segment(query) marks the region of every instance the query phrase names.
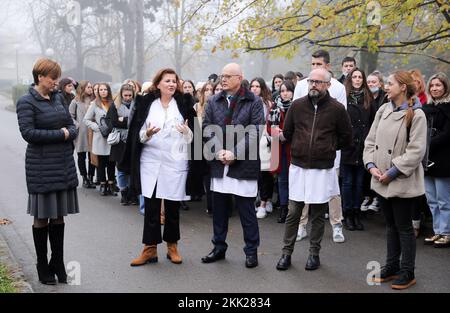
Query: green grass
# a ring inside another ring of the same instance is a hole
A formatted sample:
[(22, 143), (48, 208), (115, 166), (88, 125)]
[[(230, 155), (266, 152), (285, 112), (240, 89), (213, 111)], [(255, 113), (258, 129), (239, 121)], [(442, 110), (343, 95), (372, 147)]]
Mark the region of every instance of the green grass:
[(3, 293), (16, 293), (17, 291), (15, 287), (14, 286), (14, 282), (10, 276), (10, 275), (7, 269), (4, 265), (0, 264), (0, 294)]

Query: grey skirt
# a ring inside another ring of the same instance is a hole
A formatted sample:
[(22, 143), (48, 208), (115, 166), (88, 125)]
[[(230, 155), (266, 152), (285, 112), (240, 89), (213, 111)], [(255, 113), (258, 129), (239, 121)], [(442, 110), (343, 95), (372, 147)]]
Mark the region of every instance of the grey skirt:
[(56, 219), (60, 217), (66, 216), (69, 214), (75, 214), (79, 213), (79, 206), (78, 202), (77, 191), (75, 187), (74, 189), (58, 191), (42, 194), (29, 194), (28, 203), (27, 213), (36, 218), (41, 219)]

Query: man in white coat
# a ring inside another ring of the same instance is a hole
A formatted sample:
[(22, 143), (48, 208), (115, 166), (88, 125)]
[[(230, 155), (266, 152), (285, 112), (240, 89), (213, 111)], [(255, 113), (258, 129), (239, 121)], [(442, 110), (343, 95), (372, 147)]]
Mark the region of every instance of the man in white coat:
[[(345, 241), (343, 233), (342, 221), (343, 217), (342, 212), (342, 207), (340, 201), (340, 197), (335, 197), (330, 201), (329, 208), (329, 220), (333, 230), (333, 241), (337, 243), (341, 243)], [(346, 91), (344, 85), (334, 78), (331, 78), (330, 85), (328, 91), (331, 97), (334, 98), (346, 108), (347, 106), (347, 100)], [(312, 70), (322, 68), (331, 71), (330, 56), (326, 50), (318, 50), (312, 54), (311, 68)], [(308, 83), (305, 78), (297, 83), (294, 94), (294, 101), (309, 94)], [(304, 210), (302, 217), (300, 221), (300, 226), (298, 232), (297, 240), (301, 240), (307, 236), (306, 225), (308, 222), (308, 210)], [(339, 172), (340, 160), (340, 151), (336, 152), (335, 166), (337, 173)]]

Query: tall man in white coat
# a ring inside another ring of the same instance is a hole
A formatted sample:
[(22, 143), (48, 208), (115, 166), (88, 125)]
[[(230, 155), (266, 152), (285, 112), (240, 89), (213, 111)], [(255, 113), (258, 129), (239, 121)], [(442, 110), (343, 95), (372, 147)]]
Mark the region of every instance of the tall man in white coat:
[(243, 75), (241, 68), (238, 64), (231, 63), (225, 66), (222, 72), (221, 81), (223, 91), (216, 95), (208, 101), (203, 122), (203, 135), (206, 148), (214, 158), (208, 157), (211, 170), (211, 187), (213, 202), (213, 225), (214, 233), (212, 241), (214, 248), (208, 255), (202, 258), (202, 263), (210, 263), (224, 258), (228, 246), (226, 240), (228, 228), (229, 209), (227, 205), (230, 201), (232, 196), (235, 200), (235, 205), (239, 212), (244, 235), (245, 246), (244, 250), (246, 257), (245, 265), (248, 269), (258, 266), (257, 250), (259, 243), (259, 229), (254, 204), (258, 189), (257, 182), (260, 170), (260, 159), (258, 154), (259, 132), (259, 126), (264, 124), (264, 114), (262, 100), (251, 92), (241, 86)]
[[(342, 220), (343, 218), (340, 197), (335, 197), (330, 201), (329, 210), (329, 220), (333, 230), (333, 241), (337, 243), (341, 243), (345, 241), (345, 238), (343, 234)], [(328, 91), (331, 97), (334, 98), (346, 108), (347, 106), (347, 100), (346, 91), (344, 85), (334, 78), (331, 78), (330, 84)], [(312, 54), (311, 68), (312, 70), (322, 68), (331, 71), (330, 56), (326, 50), (318, 50)], [(295, 100), (308, 95), (308, 84), (306, 79), (305, 79), (298, 82), (296, 86), (293, 99)], [(307, 236), (306, 229), (306, 225), (308, 221), (308, 214), (307, 210), (304, 210), (302, 217), (300, 221), (300, 226), (298, 232), (297, 240), (300, 240)], [(335, 164), (336, 170), (338, 174), (340, 163), (340, 151), (337, 151), (336, 155)]]

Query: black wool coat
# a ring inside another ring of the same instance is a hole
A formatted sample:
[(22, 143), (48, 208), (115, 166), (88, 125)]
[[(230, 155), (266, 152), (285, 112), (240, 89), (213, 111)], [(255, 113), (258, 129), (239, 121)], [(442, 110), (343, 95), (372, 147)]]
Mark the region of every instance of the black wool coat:
[(425, 104), (422, 108), (427, 117), (428, 127), (431, 127), (431, 139), (429, 142), (429, 150), (428, 163), (433, 162), (434, 164), (425, 171), (425, 176), (438, 177), (450, 177), (450, 97), (438, 105), (430, 104)]

